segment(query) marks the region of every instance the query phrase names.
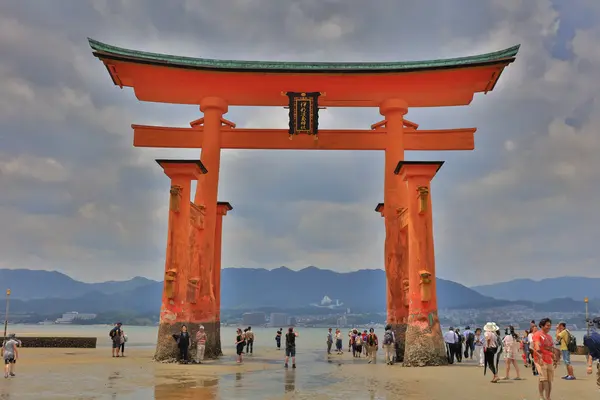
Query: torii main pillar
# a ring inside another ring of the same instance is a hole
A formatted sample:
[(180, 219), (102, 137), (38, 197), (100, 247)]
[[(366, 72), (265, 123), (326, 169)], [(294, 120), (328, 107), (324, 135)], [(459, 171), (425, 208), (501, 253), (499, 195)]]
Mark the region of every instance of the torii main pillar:
[(223, 116), (228, 110), (228, 106), (224, 99), (216, 97), (204, 97), (200, 103), (200, 109), (203, 113), (203, 144), (201, 154), (201, 161), (211, 173), (207, 175), (198, 183), (194, 200), (194, 204), (205, 207), (205, 215), (202, 233), (198, 236), (199, 248), (199, 255), (196, 266), (200, 271), (200, 276), (204, 279), (200, 286), (199, 302), (203, 303), (203, 310), (198, 316), (199, 321), (205, 328), (207, 335), (205, 354), (206, 358), (217, 358), (221, 353), (219, 331), (217, 321), (217, 303), (215, 285), (216, 270), (215, 257), (215, 247), (217, 219), (217, 208), (221, 147), (221, 131)]
[(233, 210), (233, 208), (229, 202), (217, 202), (217, 214), (215, 234), (215, 247), (214, 259), (213, 282), (214, 297), (216, 301), (215, 316), (216, 314), (216, 338), (218, 355), (222, 355), (222, 351), (220, 338), (221, 292), (221, 267), (222, 245), (222, 230), (223, 216), (227, 215), (227, 212)]
[(409, 312), (406, 335), (406, 345), (404, 355), (404, 366), (431, 366), (444, 365), (448, 363), (446, 351), (438, 316), (432, 212), (430, 183), (444, 162), (400, 161), (395, 171), (406, 185), (407, 195), (406, 227), (408, 242), (408, 278)]
[(196, 160), (156, 160), (171, 180), (167, 242), (164, 283), (157, 344), (154, 358), (159, 361), (176, 359), (179, 353), (172, 335), (180, 330), (184, 324), (191, 330), (198, 325), (197, 315), (203, 304), (197, 302), (197, 292), (199, 280), (197, 272), (192, 263), (193, 253), (190, 244), (190, 238), (201, 229), (201, 211), (190, 202), (191, 190), (191, 181), (197, 179), (208, 172), (203, 164)]
[(407, 312), (403, 287), (403, 282), (406, 278), (406, 269), (405, 264), (406, 250), (401, 237), (401, 228), (399, 224), (399, 214), (406, 206), (406, 187), (400, 183), (394, 173), (396, 167), (399, 160), (404, 160), (404, 115), (409, 111), (406, 101), (399, 99), (387, 99), (380, 106), (380, 113), (384, 116), (387, 132), (385, 154), (385, 167), (383, 216), (385, 220), (386, 237), (385, 242), (385, 267), (387, 282), (387, 322), (395, 333), (396, 341), (395, 345), (398, 358), (401, 362), (404, 353)]

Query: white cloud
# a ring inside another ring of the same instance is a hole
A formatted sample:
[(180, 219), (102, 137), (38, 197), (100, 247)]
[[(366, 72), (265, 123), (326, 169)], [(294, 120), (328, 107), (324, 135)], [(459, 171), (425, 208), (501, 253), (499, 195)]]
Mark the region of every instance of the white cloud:
[[(408, 159), (447, 159), (443, 174), (434, 181), (435, 226), (438, 270), (444, 277), (471, 284), (522, 276), (556, 276), (568, 269), (573, 274), (598, 275), (595, 238), (599, 234), (600, 214), (595, 212), (600, 194), (600, 107), (598, 103), (600, 59), (600, 10), (593, 0), (572, 5), (589, 20), (587, 25), (575, 26), (546, 0), (498, 0), (449, 6), (445, 0), (401, 5), (390, 0), (373, 3), (369, 8), (357, 0), (291, 3), (266, 0), (238, 0), (211, 2), (148, 3), (139, 1), (95, 2), (80, 7), (77, 19), (59, 5), (0, 6), (0, 193), (0, 266), (59, 269), (86, 280), (116, 279), (142, 275), (158, 278), (162, 275), (169, 181), (154, 162), (155, 158), (197, 158), (199, 150), (133, 149), (131, 123), (183, 126), (201, 115), (197, 107), (139, 103), (131, 90), (115, 88), (101, 63), (93, 57), (86, 36), (141, 50), (217, 58), (368, 61), (449, 57), (489, 52), (522, 43), (517, 60), (506, 69), (493, 93), (476, 96), (470, 108), (409, 110), (423, 128), (478, 125), (476, 152), (407, 154)], [(310, 264), (340, 270), (382, 266), (384, 222), (372, 209), (382, 198), (383, 154), (349, 152), (288, 152), (226, 151), (222, 158), (220, 197), (236, 207), (224, 220), (223, 265), (275, 267), (284, 264), (297, 269)], [(287, 127), (287, 109), (232, 108), (226, 117), (242, 127)], [(328, 110), (321, 112), (322, 128), (365, 128), (380, 118), (377, 110)], [(571, 55), (556, 57), (557, 48)]]

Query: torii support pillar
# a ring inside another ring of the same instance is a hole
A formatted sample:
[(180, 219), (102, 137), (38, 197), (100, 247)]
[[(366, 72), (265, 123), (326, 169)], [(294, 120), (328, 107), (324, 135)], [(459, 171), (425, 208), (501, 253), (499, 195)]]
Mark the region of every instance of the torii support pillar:
[(158, 361), (173, 360), (177, 359), (179, 353), (172, 335), (179, 332), (182, 325), (186, 325), (191, 334), (197, 330), (198, 323), (195, 319), (202, 304), (197, 304), (197, 294), (198, 276), (191, 264), (192, 253), (190, 247), (190, 237), (195, 226), (192, 222), (192, 205), (190, 200), (191, 192), (191, 181), (208, 172), (201, 162), (196, 160), (156, 160), (171, 181), (165, 271), (158, 337), (154, 359)]
[[(405, 341), (406, 323), (408, 316), (409, 297), (408, 294), (408, 250), (406, 222), (406, 207), (397, 210), (396, 214), (398, 233), (397, 239), (400, 246), (401, 256), (396, 265), (398, 268), (393, 271), (388, 271), (386, 284), (387, 288), (387, 323), (391, 325), (396, 337), (395, 349), (397, 360), (402, 361), (404, 357), (405, 347)], [(376, 212), (380, 213), (381, 217), (385, 217), (385, 203), (378, 203), (375, 209)], [(404, 182), (400, 182), (401, 186), (405, 186)], [(388, 254), (387, 247), (385, 253)]]
[(406, 247), (402, 245), (401, 230), (399, 216), (400, 212), (406, 207), (406, 188), (394, 173), (397, 162), (404, 160), (405, 145), (404, 140), (404, 116), (408, 111), (408, 105), (406, 101), (401, 99), (386, 99), (380, 106), (380, 114), (385, 117), (386, 134), (384, 192), (384, 211), (383, 215), (385, 223), (386, 235), (384, 248), (385, 256), (385, 267), (387, 283), (387, 322), (395, 334), (396, 341), (395, 346), (398, 361), (402, 361), (404, 352), (406, 325), (407, 318), (403, 285), (406, 273)]
[(218, 202), (214, 244), (215, 251), (214, 255), (213, 286), (214, 296), (216, 303), (215, 315), (216, 317), (216, 344), (218, 355), (222, 355), (222, 351), (220, 337), (220, 333), (221, 287), (221, 267), (222, 245), (222, 230), (223, 216), (227, 215), (227, 212), (233, 210), (233, 208), (229, 202)]
[(394, 173), (400, 175), (407, 187), (407, 219), (408, 241), (409, 273), (408, 291), (409, 295), (409, 312), (406, 335), (406, 345), (404, 359), (404, 366), (433, 366), (444, 365), (448, 363), (445, 346), (437, 312), (436, 282), (430, 185), (431, 181), (444, 162), (415, 162), (400, 161)]

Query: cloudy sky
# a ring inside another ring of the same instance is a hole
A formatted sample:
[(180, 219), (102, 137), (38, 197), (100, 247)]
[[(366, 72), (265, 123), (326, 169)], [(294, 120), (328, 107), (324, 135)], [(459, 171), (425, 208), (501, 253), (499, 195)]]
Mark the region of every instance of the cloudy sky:
[[(201, 116), (198, 107), (138, 102), (131, 89), (114, 87), (103, 64), (92, 56), (87, 36), (125, 48), (208, 58), (323, 61), (373, 61), (430, 59), (478, 54), (523, 44), (516, 62), (507, 68), (494, 92), (476, 95), (470, 107), (410, 110), (407, 118), (420, 124), (422, 129), (477, 127), (475, 152), (407, 152), (408, 160), (446, 160), (432, 187), (435, 217), (436, 262), (439, 276), (470, 285), (525, 277), (538, 278), (571, 275), (600, 277), (598, 245), (600, 214), (600, 3), (596, 0), (426, 0), (422, 1), (372, 0), (367, 8), (360, 0), (179, 0), (161, 1), (115, 0), (42, 2), (23, 0), (0, 1), (0, 268), (54, 269), (86, 281), (130, 278), (137, 275), (160, 279), (163, 273), (169, 183), (154, 158), (198, 158), (199, 150), (133, 149), (131, 123), (184, 126)], [(309, 265), (340, 271), (383, 267), (384, 220), (372, 210), (383, 197), (383, 152), (348, 152), (228, 151), (223, 152), (219, 198), (235, 206), (224, 222), (223, 265), (272, 268), (284, 265), (297, 270)], [(321, 128), (365, 128), (380, 119), (377, 109), (329, 109), (321, 113)], [(226, 117), (242, 127), (287, 127), (286, 109), (231, 108)]]

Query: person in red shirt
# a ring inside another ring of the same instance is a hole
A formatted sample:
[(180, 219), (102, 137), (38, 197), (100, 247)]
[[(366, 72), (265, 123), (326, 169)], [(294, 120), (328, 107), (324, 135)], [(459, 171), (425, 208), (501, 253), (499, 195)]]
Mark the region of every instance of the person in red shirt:
[(538, 387), (540, 399), (550, 400), (553, 377), (554, 377), (553, 354), (554, 345), (553, 340), (549, 333), (551, 329), (552, 323), (549, 318), (545, 318), (539, 321), (540, 330), (536, 332), (533, 336), (534, 360), (535, 366), (539, 375), (539, 382)]

